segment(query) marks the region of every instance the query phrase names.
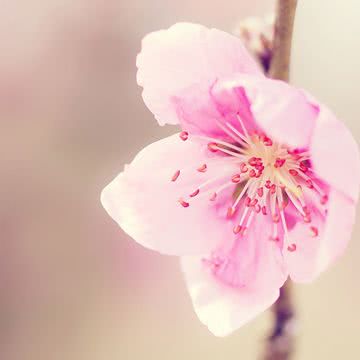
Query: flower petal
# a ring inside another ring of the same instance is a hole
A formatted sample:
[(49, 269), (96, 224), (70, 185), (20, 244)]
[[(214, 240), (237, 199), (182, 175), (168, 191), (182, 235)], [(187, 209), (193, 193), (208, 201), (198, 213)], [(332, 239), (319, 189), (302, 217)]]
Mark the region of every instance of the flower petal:
[(312, 156), (312, 160), (315, 171), (325, 181), (356, 201), (358, 199), (360, 180), (360, 158), (358, 145), (345, 125), (336, 118), (327, 107), (321, 105), (320, 108), (319, 118), (317, 120), (313, 135), (310, 149)]
[[(246, 127), (253, 129), (259, 128), (274, 140), (288, 145), (293, 148), (305, 148), (309, 146), (311, 137), (315, 124), (318, 113), (318, 108), (308, 101), (307, 97), (301, 90), (291, 86), (284, 82), (263, 77), (242, 74), (238, 74), (228, 78), (220, 79), (213, 87), (212, 92), (214, 101), (221, 105), (222, 108), (240, 114)], [(244, 115), (244, 109), (248, 103), (251, 108)]]
[(260, 69), (238, 38), (216, 29), (209, 29), (200, 25), (188, 23), (178, 23), (166, 30), (157, 31), (149, 34), (143, 39), (141, 51), (137, 58), (137, 65), (138, 69), (137, 78), (138, 84), (143, 87), (143, 99), (147, 106), (154, 114), (160, 125), (169, 124), (175, 124), (179, 122), (173, 99), (184, 95), (184, 90), (198, 85), (200, 92), (207, 94), (209, 86), (218, 78), (229, 75), (236, 72), (255, 73), (261, 74)]
[[(210, 156), (206, 146), (189, 140), (181, 141), (178, 134), (164, 139), (150, 145), (141, 151), (135, 158), (132, 163), (103, 190), (101, 200), (104, 207), (112, 218), (132, 237), (139, 243), (146, 247), (156, 250), (162, 253), (177, 255), (188, 255), (208, 252), (227, 234), (231, 233), (232, 226), (226, 219), (226, 208), (221, 212), (225, 200), (229, 201), (234, 190), (230, 188), (217, 197), (215, 202), (209, 201), (211, 193), (207, 196), (201, 193), (192, 199), (188, 196), (198, 189), (200, 184), (219, 175), (223, 177), (229, 176), (229, 180), (236, 170), (234, 163), (225, 161), (217, 161)], [(179, 202), (180, 197), (189, 203), (188, 207), (183, 207)], [(176, 181), (170, 181), (178, 169), (180, 173)], [(197, 171), (206, 162), (207, 168), (205, 172)]]
[(313, 280), (343, 253), (351, 237), (351, 232), (355, 219), (355, 205), (353, 201), (345, 196), (340, 192), (336, 190), (332, 190), (329, 196), (328, 207), (328, 211), (325, 219), (320, 213), (312, 215), (312, 222), (309, 224), (297, 223), (293, 229), (289, 232), (289, 243), (296, 243), (296, 251), (291, 252), (284, 250), (284, 257), (289, 269), (290, 276), (294, 282), (309, 282)]
[(249, 321), (272, 305), (279, 296), (279, 289), (284, 283), (287, 277), (287, 271), (284, 265), (278, 243), (269, 240), (269, 234), (265, 230), (269, 228), (260, 220), (257, 224), (252, 225), (248, 235), (237, 240), (243, 243), (239, 247), (237, 263), (229, 263), (230, 259), (223, 268), (219, 268), (219, 262), (210, 264), (208, 259), (197, 257), (182, 257), (182, 265), (188, 289), (196, 312), (201, 322), (205, 324), (215, 336), (226, 336)]
[(205, 93), (199, 86), (194, 86), (185, 90), (184, 93), (173, 99), (181, 126), (192, 134), (198, 134), (205, 135), (217, 138), (230, 139), (229, 134), (230, 131), (227, 124), (229, 124), (241, 133), (244, 133), (237, 116), (238, 113), (246, 126), (247, 130), (256, 130), (256, 124), (251, 112), (250, 103), (243, 88), (239, 87), (231, 88), (230, 90), (221, 88), (219, 92), (218, 81), (217, 81), (209, 87)]

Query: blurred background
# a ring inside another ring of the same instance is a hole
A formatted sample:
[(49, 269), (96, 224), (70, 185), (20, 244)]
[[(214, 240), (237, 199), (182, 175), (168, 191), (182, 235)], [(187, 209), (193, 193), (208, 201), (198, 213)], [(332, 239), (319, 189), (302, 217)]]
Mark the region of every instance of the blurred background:
[[(135, 82), (135, 57), (140, 48), (141, 38), (150, 31), (167, 27), (178, 21), (192, 21), (231, 32), (242, 18), (252, 15), (265, 15), (273, 9), (274, 0), (214, 0), (210, 1), (122, 0), (2, 0), (0, 17), (0, 144), (1, 149), (0, 204), (1, 247), (0, 256), (0, 358), (22, 360), (64, 360), (221, 359), (256, 359), (270, 322), (270, 314), (266, 313), (225, 339), (214, 338), (196, 318), (186, 291), (176, 258), (161, 256), (139, 246), (124, 234), (102, 209), (99, 200), (100, 191), (142, 147), (177, 130), (170, 127), (159, 128), (142, 101), (140, 89)], [(292, 81), (330, 105), (352, 131), (356, 139), (360, 139), (359, 101), (360, 83), (359, 2), (355, 0), (299, 0), (294, 40)], [(296, 287), (297, 306), (300, 322), (296, 360), (360, 358), (358, 335), (360, 331), (360, 284), (358, 277), (360, 270), (359, 220), (350, 247), (345, 256), (314, 284)]]

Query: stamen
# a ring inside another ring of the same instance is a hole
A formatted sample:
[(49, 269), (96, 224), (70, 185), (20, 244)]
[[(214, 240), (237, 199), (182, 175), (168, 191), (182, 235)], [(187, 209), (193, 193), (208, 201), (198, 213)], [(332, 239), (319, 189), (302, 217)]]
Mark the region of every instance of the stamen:
[[(245, 210), (244, 210), (241, 218), (238, 224), (240, 226), (242, 226), (246, 217), (248, 213), (250, 208), (249, 207), (245, 207)], [(244, 230), (245, 232), (245, 229)]]
[(250, 205), (251, 207), (255, 207), (253, 206), (257, 205), (258, 201), (259, 200), (255, 198), (251, 200)]
[(217, 143), (213, 142), (209, 142), (208, 145), (208, 149), (212, 152), (217, 152), (219, 148)]
[(245, 228), (245, 230), (249, 228), (252, 221), (254, 217), (255, 213), (253, 212), (252, 211), (248, 218)]
[(262, 140), (265, 146), (271, 147), (273, 144), (272, 140), (268, 137), (266, 136), (264, 136)]
[(248, 161), (249, 165), (253, 166), (253, 167), (257, 165), (258, 163), (258, 158), (254, 157), (250, 158)]
[(292, 203), (295, 207), (300, 213), (303, 216), (305, 216), (305, 211), (304, 213), (303, 208), (301, 204), (296, 200), (300, 198), (295, 198), (290, 191), (286, 190), (285, 191)]
[(198, 172), (202, 172), (202, 173), (206, 172), (207, 168), (207, 165), (205, 164), (201, 165), (197, 170)]
[(237, 136), (232, 132), (223, 125), (219, 120), (215, 120), (216, 123), (219, 128), (221, 129), (229, 136), (235, 141), (241, 143), (243, 143), (243, 140)]
[(248, 141), (246, 137), (240, 133), (237, 129), (233, 127), (230, 123), (226, 122), (226, 126), (230, 128), (236, 135), (246, 143), (248, 143)]
[(199, 194), (200, 190), (198, 189), (197, 189), (192, 193), (191, 192), (190, 197), (194, 197)]
[(287, 250), (290, 252), (295, 252), (297, 248), (296, 244), (294, 243), (293, 243), (291, 244), (287, 247)]
[(178, 200), (181, 205), (185, 208), (189, 207), (189, 203), (185, 201), (181, 198)]
[(269, 197), (270, 212), (273, 222), (275, 223), (279, 222), (279, 216), (276, 210), (276, 198), (275, 194), (271, 194), (271, 191)]
[(238, 224), (234, 226), (233, 231), (233, 232), (235, 235), (241, 233), (241, 235), (245, 235), (244, 234), (246, 228)]
[(240, 147), (226, 141), (221, 140), (206, 136), (199, 135), (195, 135), (191, 137), (193, 137), (198, 139), (207, 141), (209, 143), (219, 145), (219, 144), (227, 148), (232, 149), (238, 152), (243, 152), (243, 148)]
[(311, 232), (311, 236), (313, 237), (317, 237), (319, 233), (318, 228), (314, 226), (311, 226), (310, 228)]
[[(249, 187), (252, 183), (251, 181), (248, 181), (245, 185), (241, 192), (238, 196), (233, 205), (234, 208), (236, 208), (238, 204)], [(246, 205), (246, 200), (245, 203)]]
[[(215, 190), (211, 189), (207, 191), (201, 192), (203, 193), (198, 196), (205, 196), (211, 194), (209, 198), (210, 201), (215, 201), (217, 197), (218, 194), (227, 188), (232, 186), (233, 188), (234, 184), (232, 181), (228, 181), (216, 189)], [(208, 181), (200, 186), (199, 185), (199, 189), (200, 189), (209, 184), (209, 182), (214, 181), (214, 179), (211, 179), (211, 181)], [(215, 178), (216, 181), (219, 178)]]
[(274, 237), (275, 236), (270, 236), (270, 240), (275, 242), (279, 242), (280, 240), (280, 238), (278, 236)]
[(284, 210), (284, 202), (282, 190), (279, 187), (278, 190), (278, 206), (280, 211), (280, 215), (285, 236), (286, 238), (288, 235), (288, 230), (285, 217)]
[(287, 159), (281, 158), (277, 158), (274, 165), (275, 168), (280, 168), (285, 164), (286, 160)]
[(306, 182), (308, 188), (313, 189), (314, 188), (313, 183), (311, 179), (307, 179)]
[(281, 201), (278, 205), (278, 206), (280, 210), (284, 210), (288, 205), (288, 202), (287, 202), (283, 200), (284, 201)]
[(187, 140), (189, 135), (187, 131), (182, 131), (179, 135), (180, 139), (184, 141), (185, 141)]
[(209, 143), (208, 146), (209, 150), (213, 152), (220, 151), (232, 156), (242, 159), (245, 157), (239, 153), (236, 153), (232, 151), (226, 149), (218, 146), (218, 144), (214, 143)]
[(210, 200), (211, 201), (215, 201), (217, 197), (217, 193), (215, 192), (211, 195)]
[[(204, 182), (200, 185), (198, 187), (199, 189), (203, 189), (206, 186), (220, 179), (228, 179), (227, 176), (231, 175), (229, 174), (227, 175), (225, 171), (224, 173), (218, 176), (211, 178)], [(227, 169), (227, 172), (234, 171), (231, 169)], [(225, 185), (229, 184), (228, 183), (224, 184)], [(232, 182), (229, 183), (232, 184)]]
[(270, 240), (275, 242), (279, 242), (280, 240), (280, 238), (278, 236), (278, 225), (275, 223), (273, 223), (273, 231), (271, 237), (270, 235)]
[(244, 134), (247, 139), (251, 138), (250, 137), (246, 128), (244, 125), (244, 124), (240, 116), (239, 115), (238, 113), (237, 115), (236, 115), (241, 127)]
[(241, 226), (239, 225), (235, 225), (233, 229), (233, 233), (236, 234), (238, 234), (241, 230)]
[(262, 197), (264, 192), (263, 189), (263, 187), (259, 187), (257, 190), (257, 193), (259, 197)]
[(302, 161), (299, 166), (300, 170), (305, 173), (308, 172), (309, 169)]
[(306, 183), (309, 179), (311, 181), (312, 187), (323, 197), (327, 195), (322, 191), (322, 190), (315, 182), (311, 180), (309, 176), (303, 173), (299, 173), (299, 176), (305, 180)]
[(233, 207), (229, 207), (227, 211), (227, 218), (231, 218), (234, 214), (235, 213), (235, 209)]
[(178, 178), (180, 174), (180, 170), (177, 170), (174, 174), (171, 179), (172, 182), (175, 182)]
[(239, 183), (240, 181), (240, 174), (236, 174), (232, 176), (231, 181), (234, 183)]
[(248, 170), (248, 168), (246, 164), (245, 163), (241, 163), (240, 165), (240, 169), (242, 173), (246, 173)]
[(321, 204), (324, 205), (328, 202), (328, 195), (323, 195), (320, 201)]
[(214, 195), (215, 194), (216, 194), (214, 199), (215, 201), (215, 199), (220, 192), (221, 192), (227, 188), (231, 186), (234, 186), (234, 183), (231, 181), (229, 181), (227, 182), (221, 186), (217, 188), (213, 194), (212, 195), (210, 199), (210, 200), (214, 201), (212, 199)]

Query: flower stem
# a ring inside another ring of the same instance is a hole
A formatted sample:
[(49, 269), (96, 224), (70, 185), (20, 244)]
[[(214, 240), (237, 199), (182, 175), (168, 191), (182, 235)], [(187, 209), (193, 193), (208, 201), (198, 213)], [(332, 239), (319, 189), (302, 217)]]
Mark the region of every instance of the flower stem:
[[(280, 290), (280, 295), (273, 307), (274, 324), (270, 335), (267, 339), (263, 360), (289, 360), (293, 353), (295, 345), (295, 333), (294, 329), (295, 315), (293, 301), (291, 284), (288, 280)], [(289, 80), (292, 36), (297, 0), (278, 0), (277, 4), (275, 26), (275, 32), (270, 67), (268, 74), (271, 78), (277, 79), (285, 81)]]

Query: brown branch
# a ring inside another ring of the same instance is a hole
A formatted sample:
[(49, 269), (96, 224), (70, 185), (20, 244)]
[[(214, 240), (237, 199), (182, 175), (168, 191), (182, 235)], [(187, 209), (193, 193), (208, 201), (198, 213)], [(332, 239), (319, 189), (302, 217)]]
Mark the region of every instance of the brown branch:
[(264, 351), (263, 360), (287, 360), (291, 359), (295, 346), (295, 317), (294, 306), (292, 300), (292, 287), (289, 281), (280, 289), (280, 294), (279, 298), (273, 307), (274, 326), (270, 335), (267, 340)]
[(290, 58), (291, 52), (291, 46), (293, 29), (297, 0), (278, 0), (276, 13), (275, 28), (275, 32), (273, 46), (273, 53), (269, 72), (269, 76), (273, 78), (288, 81), (289, 79)]
[[(295, 345), (295, 329), (294, 325), (295, 319), (295, 314), (292, 296), (292, 288), (291, 284), (288, 280), (281, 289), (279, 298), (273, 307), (274, 326), (270, 335), (267, 340), (264, 354), (262, 360), (287, 360), (291, 359)], [(285, 81), (289, 81), (292, 36), (297, 0), (278, 0), (275, 25), (275, 31), (273, 43), (273, 50), (268, 75), (273, 78)]]

